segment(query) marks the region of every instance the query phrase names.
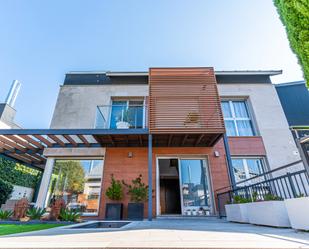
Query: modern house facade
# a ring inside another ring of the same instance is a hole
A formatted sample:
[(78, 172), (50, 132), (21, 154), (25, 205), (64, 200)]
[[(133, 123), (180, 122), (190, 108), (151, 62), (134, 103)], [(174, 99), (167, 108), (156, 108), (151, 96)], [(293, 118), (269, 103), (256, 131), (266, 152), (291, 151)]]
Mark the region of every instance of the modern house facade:
[[(49, 130), (24, 130), (20, 132), (1, 131), (8, 141), (14, 140), (18, 145), (21, 141), (32, 153), (26, 151), (21, 155), (4, 148), (3, 152), (23, 160), (23, 156), (45, 170), (36, 204), (42, 207), (48, 206), (52, 200), (58, 197), (63, 197), (69, 207), (78, 207), (87, 218), (105, 219), (105, 204), (110, 202), (104, 193), (110, 184), (111, 174), (117, 179), (129, 182), (140, 175), (145, 183), (149, 185), (149, 200), (145, 206), (145, 216), (152, 217), (163, 215), (217, 215), (216, 191), (225, 187), (266, 171), (300, 160), (299, 154), (275, 88), (269, 77), (282, 73), (278, 71), (216, 71), (208, 68), (152, 68), (147, 72), (76, 72), (68, 73), (60, 90)], [(125, 194), (123, 201), (125, 208), (130, 200)]]

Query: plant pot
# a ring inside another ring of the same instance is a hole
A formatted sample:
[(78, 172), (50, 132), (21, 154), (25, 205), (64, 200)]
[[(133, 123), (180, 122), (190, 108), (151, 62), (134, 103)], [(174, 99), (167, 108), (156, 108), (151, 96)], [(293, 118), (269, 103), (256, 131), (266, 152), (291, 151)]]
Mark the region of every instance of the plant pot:
[(128, 219), (131, 220), (143, 220), (144, 216), (144, 203), (128, 203)]
[(289, 199), (284, 200), (287, 211), (290, 221), (292, 228), (296, 229), (305, 230), (309, 230), (309, 217), (308, 213), (309, 207), (309, 197), (303, 197), (299, 198), (295, 198)]
[(249, 222), (252, 224), (271, 226), (278, 227), (290, 227), (290, 223), (287, 211), (285, 205), (284, 201), (263, 201), (259, 202), (247, 203)]
[(130, 125), (128, 122), (122, 121), (120, 121), (116, 123), (117, 130), (118, 129), (129, 129)]
[(107, 203), (106, 206), (105, 215), (105, 219), (108, 220), (122, 220), (123, 216), (122, 217), (123, 209), (123, 204), (121, 203)]
[(228, 221), (244, 223), (248, 223), (249, 222), (248, 211), (248, 204), (246, 203), (242, 203), (244, 204), (229, 204), (225, 205), (226, 215)]

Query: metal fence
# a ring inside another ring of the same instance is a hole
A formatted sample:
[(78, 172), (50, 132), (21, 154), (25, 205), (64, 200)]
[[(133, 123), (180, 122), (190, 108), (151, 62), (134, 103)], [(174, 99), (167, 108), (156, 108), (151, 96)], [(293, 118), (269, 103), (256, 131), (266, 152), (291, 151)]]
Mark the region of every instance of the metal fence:
[(264, 200), (269, 195), (282, 199), (294, 198), (304, 196), (309, 196), (309, 177), (308, 172), (301, 166), (302, 160), (294, 162), (264, 173), (237, 183), (228, 187), (219, 189), (216, 192), (219, 215), (221, 217), (226, 216), (225, 211), (225, 204), (231, 203), (235, 196), (239, 196), (243, 198), (254, 200)]

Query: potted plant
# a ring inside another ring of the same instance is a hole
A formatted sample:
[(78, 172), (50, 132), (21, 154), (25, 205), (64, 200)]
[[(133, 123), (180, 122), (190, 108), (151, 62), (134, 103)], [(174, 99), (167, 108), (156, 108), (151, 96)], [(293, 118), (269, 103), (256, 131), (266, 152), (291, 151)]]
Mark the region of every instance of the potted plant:
[(292, 228), (296, 229), (305, 230), (309, 230), (309, 217), (308, 213), (309, 205), (309, 197), (305, 197), (304, 195), (299, 195), (297, 198), (287, 199), (284, 200), (288, 215)]
[(123, 180), (123, 184), (128, 188), (128, 192), (127, 192), (130, 196), (130, 203), (128, 203), (128, 219), (133, 220), (142, 220), (144, 217), (144, 202), (148, 200), (148, 185), (142, 182), (142, 175), (139, 175), (137, 178), (132, 180), (132, 184), (126, 184)]
[(111, 178), (111, 184), (107, 189), (105, 193), (109, 200), (114, 201), (111, 203), (107, 203), (106, 205), (105, 214), (105, 218), (109, 220), (121, 220), (122, 218), (123, 208), (123, 204), (119, 202), (123, 197), (123, 187), (120, 181), (115, 179), (112, 173)]
[(130, 114), (130, 110), (128, 109), (124, 110), (123, 110), (121, 114), (117, 117), (117, 120), (116, 125), (117, 129), (129, 129), (130, 127), (130, 119), (131, 115)]
[(284, 201), (280, 197), (270, 194), (264, 195), (264, 199), (260, 199), (256, 198), (256, 194), (253, 194), (253, 203), (248, 203), (248, 212), (249, 222), (252, 224), (271, 226), (278, 227), (290, 227), (290, 223), (285, 205)]
[(225, 207), (227, 220), (233, 222), (248, 223), (249, 221), (247, 207), (248, 206), (247, 203), (251, 202), (251, 200), (240, 196), (234, 196), (231, 203), (230, 204), (226, 204)]

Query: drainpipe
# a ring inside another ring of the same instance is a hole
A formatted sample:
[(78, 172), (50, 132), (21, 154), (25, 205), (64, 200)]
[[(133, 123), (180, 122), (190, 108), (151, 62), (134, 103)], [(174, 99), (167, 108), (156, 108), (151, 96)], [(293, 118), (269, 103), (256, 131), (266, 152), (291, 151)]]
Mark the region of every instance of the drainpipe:
[(152, 219), (152, 183), (152, 134), (149, 134), (148, 137), (148, 187), (148, 220), (151, 221)]
[(231, 185), (233, 191), (234, 187), (235, 189), (236, 184), (235, 177), (233, 172), (232, 161), (230, 153), (230, 150), (228, 142), (228, 138), (225, 132), (223, 137), (224, 143), (224, 145), (226, 154), (226, 158), (228, 167), (228, 171)]

